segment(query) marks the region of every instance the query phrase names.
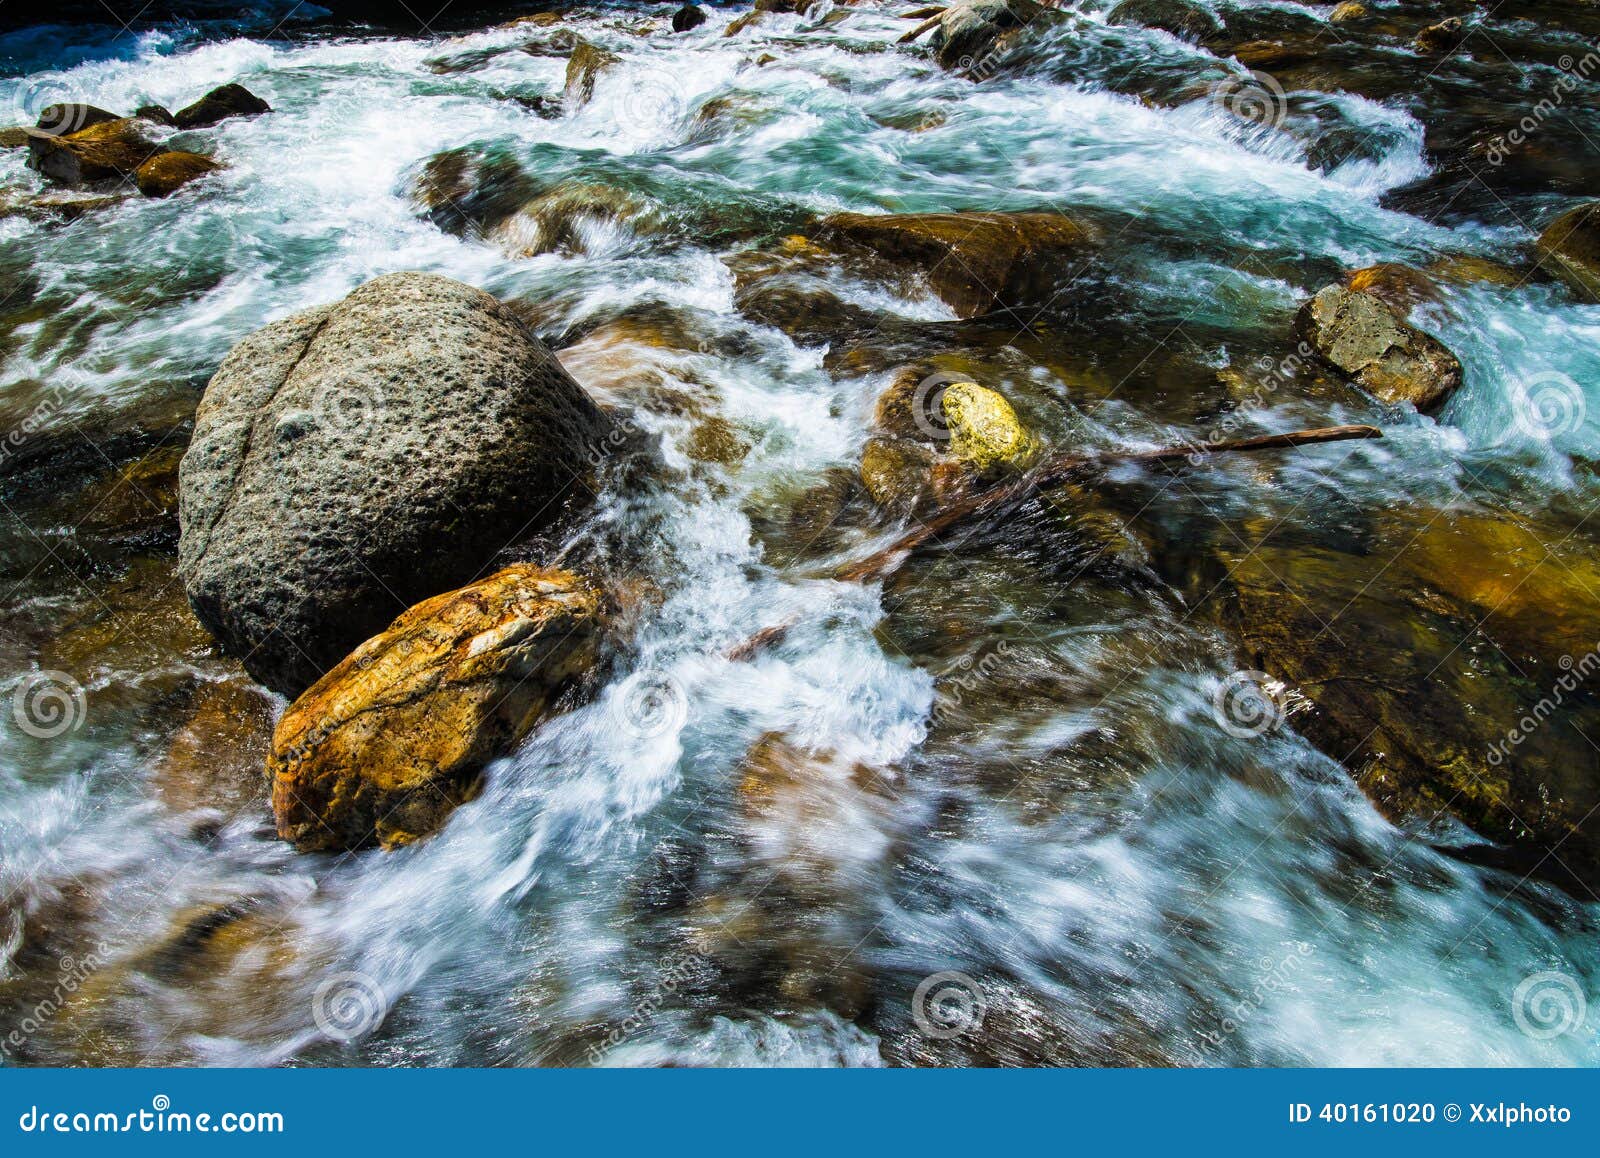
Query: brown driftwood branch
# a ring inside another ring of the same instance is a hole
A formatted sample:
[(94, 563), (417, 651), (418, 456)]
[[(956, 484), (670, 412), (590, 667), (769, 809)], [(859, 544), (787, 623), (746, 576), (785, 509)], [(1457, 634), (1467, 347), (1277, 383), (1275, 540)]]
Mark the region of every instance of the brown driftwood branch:
[(941, 5), (930, 5), (900, 14), (901, 19), (921, 19), (938, 16), (947, 10), (947, 6)]
[[(1151, 464), (1179, 461), (1222, 453), (1254, 452), (1343, 441), (1383, 438), (1381, 429), (1364, 425), (1346, 425), (1255, 437), (1206, 445), (1177, 446), (1148, 451), (1059, 456), (1050, 458), (1014, 479), (954, 503), (888, 546), (857, 562), (841, 567), (830, 576), (837, 581), (866, 582), (891, 575), (920, 545), (959, 524), (987, 518), (1030, 497), (1038, 491), (1084, 473), (1128, 463)], [(744, 662), (785, 639), (795, 620), (766, 627), (724, 653), (730, 661)]]
[(1127, 463), (1154, 464), (1222, 453), (1252, 452), (1350, 440), (1382, 438), (1381, 429), (1363, 425), (1348, 425), (1291, 432), (1211, 444), (1172, 447), (1149, 451), (1057, 456), (1042, 463), (1014, 479), (951, 504), (888, 546), (867, 558), (838, 570), (833, 577), (840, 581), (865, 582), (890, 574), (916, 548), (963, 522), (980, 519), (1025, 499), (1038, 491), (1089, 471)]
[(925, 20), (910, 31), (901, 36), (897, 41), (898, 44), (908, 44), (913, 42), (925, 33), (939, 25), (942, 19), (941, 15), (934, 15)]

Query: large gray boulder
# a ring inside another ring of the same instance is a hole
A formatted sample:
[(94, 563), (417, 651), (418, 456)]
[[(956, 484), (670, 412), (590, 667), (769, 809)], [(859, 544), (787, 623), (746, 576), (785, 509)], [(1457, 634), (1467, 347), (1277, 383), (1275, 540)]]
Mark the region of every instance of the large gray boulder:
[(510, 311), (480, 290), (434, 275), (403, 273), (377, 277), (339, 302), (286, 318), (247, 337), (230, 352), (207, 387), (180, 472), (180, 570), (195, 614), (262, 684), (295, 696), (412, 604), (475, 579), (503, 547), (550, 523), (563, 508), (589, 494), (586, 478), (606, 440), (607, 421), (583, 390)]

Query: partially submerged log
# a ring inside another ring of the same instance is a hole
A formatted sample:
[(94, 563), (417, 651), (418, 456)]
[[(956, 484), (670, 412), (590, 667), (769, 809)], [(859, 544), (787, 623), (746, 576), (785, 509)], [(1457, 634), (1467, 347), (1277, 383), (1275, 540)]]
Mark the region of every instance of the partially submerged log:
[[(1222, 453), (1245, 453), (1354, 440), (1382, 439), (1381, 429), (1365, 425), (1341, 425), (1210, 444), (1176, 446), (1147, 451), (1065, 455), (1049, 458), (1018, 477), (953, 504), (877, 552), (834, 571), (828, 578), (844, 582), (866, 582), (884, 579), (895, 572), (921, 545), (960, 524), (989, 520), (1046, 488), (1092, 472), (1124, 464), (1155, 464), (1181, 462)], [(723, 654), (731, 662), (750, 661), (766, 649), (781, 644), (797, 621), (792, 619), (762, 629)]]
[(961, 500), (923, 522), (884, 549), (836, 571), (832, 577), (839, 581), (866, 582), (886, 577), (894, 571), (921, 545), (962, 523), (985, 520), (1029, 498), (1038, 491), (1086, 473), (1128, 463), (1151, 464), (1180, 461), (1222, 453), (1253, 452), (1343, 441), (1383, 438), (1381, 429), (1364, 425), (1344, 425), (1236, 440), (1209, 445), (1176, 446), (1149, 451), (1051, 457), (1013, 480)]

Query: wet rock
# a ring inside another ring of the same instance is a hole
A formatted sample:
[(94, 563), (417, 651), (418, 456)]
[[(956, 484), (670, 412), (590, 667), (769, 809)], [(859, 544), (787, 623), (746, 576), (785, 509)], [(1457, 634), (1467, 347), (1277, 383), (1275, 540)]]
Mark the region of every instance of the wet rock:
[(960, 317), (971, 318), (1002, 309), (1025, 306), (1047, 300), (1054, 288), (1071, 277), (1074, 263), (1083, 260), (1093, 236), (1087, 228), (1065, 215), (1044, 212), (1006, 213), (965, 212), (889, 215), (835, 214), (821, 222), (822, 238), (858, 245), (888, 261), (920, 270), (933, 289)]
[(1442, 55), (1453, 52), (1463, 43), (1468, 33), (1461, 20), (1455, 17), (1451, 17), (1441, 22), (1422, 29), (1414, 39), (1413, 46), (1418, 52), (1429, 55)]
[(686, 4), (675, 12), (672, 17), (671, 26), (674, 32), (685, 32), (698, 27), (706, 22), (707, 18), (706, 13), (696, 4)]
[(604, 449), (608, 420), (515, 315), (483, 291), (434, 275), (401, 272), (376, 278), (337, 303), (298, 314), (254, 333), (231, 351), (205, 390), (180, 478), (180, 565), (189, 597), (201, 620), (262, 684), (295, 696), (410, 604), (467, 582), (514, 540), (551, 524), (569, 500), (588, 493), (583, 481)]
[(877, 505), (902, 514), (908, 514), (919, 508), (928, 497), (938, 456), (932, 449), (908, 439), (889, 436), (875, 436), (865, 443), (859, 468), (859, 477), (868, 494)]
[(211, 90), (196, 102), (177, 111), (173, 118), (176, 125), (183, 129), (206, 127), (233, 117), (257, 115), (271, 111), (270, 106), (243, 86), (236, 83), (230, 83)]
[(175, 150), (159, 153), (141, 164), (133, 175), (140, 193), (149, 197), (166, 197), (193, 180), (222, 167), (219, 163), (207, 157), (194, 153)]
[(1600, 801), (1589, 739), (1600, 724), (1600, 669), (1594, 626), (1600, 622), (1600, 571), (1564, 530), (1469, 513), (1396, 513), (1358, 554), (1308, 546), (1268, 546), (1229, 560), (1233, 626), (1244, 642), (1246, 662), (1309, 698), (1315, 709), (1294, 715), (1294, 726), (1348, 769), (1382, 811), (1395, 820), (1436, 824), (1450, 816), (1521, 855), (1512, 862), (1543, 877), (1600, 883), (1600, 827), (1591, 815)]
[(726, 465), (734, 465), (742, 461), (751, 449), (751, 444), (732, 423), (721, 417), (713, 415), (696, 424), (685, 446), (685, 453), (692, 459), (699, 462)]
[(171, 111), (160, 105), (145, 105), (139, 107), (135, 112), (135, 117), (166, 126), (177, 127), (177, 121)]
[(1329, 23), (1340, 24), (1354, 23), (1364, 19), (1370, 14), (1366, 6), (1354, 0), (1344, 0), (1335, 6), (1328, 17)]
[(723, 33), (725, 37), (734, 37), (746, 29), (759, 23), (763, 14), (759, 11), (753, 10), (730, 22)]
[(1302, 307), (1296, 319), (1296, 335), (1309, 344), (1321, 358), (1342, 371), (1379, 400), (1389, 404), (1410, 403), (1423, 412), (1438, 409), (1461, 384), (1462, 368), (1455, 356), (1436, 339), (1411, 326), (1395, 310), (1373, 295), (1332, 286), (1323, 289)]
[(1248, 69), (1271, 72), (1300, 65), (1316, 58), (1321, 47), (1313, 42), (1291, 44), (1276, 40), (1257, 40), (1235, 45), (1230, 54)]
[(976, 473), (984, 475), (1021, 465), (1029, 454), (1031, 440), (1008, 401), (998, 392), (971, 382), (956, 382), (944, 387), (940, 404), (950, 436), (949, 450), (952, 455)]
[(1544, 267), (1556, 275), (1581, 297), (1591, 301), (1600, 301), (1600, 202), (1590, 202), (1568, 211), (1547, 226), (1538, 238), (1536, 248)]
[(1347, 273), (1344, 279), (1344, 287), (1351, 291), (1370, 294), (1387, 304), (1398, 314), (1404, 316), (1421, 303), (1441, 301), (1439, 288), (1427, 274), (1414, 268), (1396, 263), (1381, 263), (1376, 265)]
[(529, 257), (552, 252), (584, 253), (590, 246), (589, 232), (598, 228), (625, 226), (635, 231), (647, 233), (653, 231), (657, 223), (648, 217), (649, 206), (641, 199), (617, 187), (593, 182), (565, 181), (532, 198), (492, 230), (492, 240), (511, 257)]
[(1224, 32), (1222, 23), (1210, 10), (1190, 0), (1122, 0), (1109, 12), (1108, 21), (1113, 24), (1135, 24), (1164, 31), (1178, 38), (1199, 44)]
[(580, 39), (570, 56), (565, 76), (564, 96), (568, 104), (575, 108), (584, 104), (591, 98), (597, 77), (603, 72), (616, 66), (621, 61), (618, 56)]
[(59, 136), (34, 130), (30, 136), (28, 165), (48, 178), (64, 184), (73, 185), (123, 179), (132, 176), (145, 161), (162, 150), (145, 136), (138, 122), (129, 117), (100, 123), (69, 135)]
[(1061, 19), (1060, 13), (1032, 0), (958, 0), (941, 12), (933, 43), (937, 59), (946, 68), (959, 69), (978, 77), (990, 75), (999, 68), (1005, 53), (1015, 45), (1023, 30), (1031, 26), (1041, 27)]
[(437, 829), (453, 809), (476, 794), (479, 772), (489, 760), (510, 750), (594, 666), (600, 640), (601, 598), (597, 590), (568, 572), (517, 564), (470, 586), (429, 599), (401, 615), (382, 633), (366, 642), (294, 702), (278, 724), (268, 762), (278, 834), (304, 851), (353, 849), (377, 843), (389, 848), (406, 844)]
[(25, 127), (0, 128), (0, 148), (18, 148), (27, 147), (30, 142), (33, 130)]
[(89, 128), (121, 119), (117, 114), (89, 104), (76, 102), (64, 102), (48, 105), (41, 112), (35, 127), (40, 131), (54, 135), (68, 135)]

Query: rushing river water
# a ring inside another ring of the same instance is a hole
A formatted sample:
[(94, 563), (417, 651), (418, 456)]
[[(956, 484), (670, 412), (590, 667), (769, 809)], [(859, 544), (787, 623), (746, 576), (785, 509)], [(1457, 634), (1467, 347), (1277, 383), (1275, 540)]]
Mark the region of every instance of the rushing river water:
[[(1509, 217), (1433, 223), (1380, 202), (1426, 174), (1422, 124), (1399, 102), (1319, 98), (1363, 146), (1319, 166), (1303, 133), (1237, 119), (1211, 100), (1140, 101), (1127, 80), (1134, 63), (1181, 73), (1209, 55), (1162, 33), (1108, 26), (1092, 7), (1038, 67), (974, 84), (895, 44), (903, 5), (773, 15), (729, 38), (730, 9), (677, 36), (627, 7), (573, 17), (568, 26), (622, 57), (581, 108), (558, 109), (566, 52), (520, 50), (548, 27), (411, 38), (299, 32), (295, 23), (21, 32), (0, 40), (18, 124), (50, 99), (177, 107), (230, 80), (266, 97), (274, 111), (204, 131), (228, 168), (180, 197), (117, 203), (70, 223), (0, 218), (7, 426), (46, 406), (42, 427), (18, 448), (0, 534), (0, 676), (18, 691), (35, 671), (66, 671), (85, 691), (60, 736), (0, 716), (0, 953), (10, 1021), (25, 1018), (61, 974), (73, 982), (12, 1061), (187, 1064), (1593, 1064), (1600, 1056), (1592, 1021), (1556, 1036), (1530, 1030), (1518, 986), (1547, 973), (1600, 993), (1596, 905), (1453, 857), (1380, 816), (1343, 768), (1287, 726), (1256, 737), (1217, 726), (1215, 693), (1244, 660), (1168, 547), (1243, 551), (1271, 523), (1338, 537), (1370, 512), (1476, 504), (1578, 527), (1595, 501), (1600, 427), (1517, 422), (1519, 381), (1600, 382), (1600, 314), (1546, 283), (1446, 282), (1428, 324), (1467, 366), (1467, 385), (1437, 418), (1384, 414), (1385, 441), (1112, 480), (1109, 508), (1154, 527), (1107, 558), (1070, 534), (1071, 513), (913, 562), (888, 588), (818, 580), (815, 561), (871, 542), (884, 526), (792, 513), (854, 467), (895, 358), (863, 359), (805, 324), (768, 326), (736, 310), (731, 255), (818, 212), (1068, 208), (1097, 220), (1114, 257), (1074, 327), (962, 337), (974, 365), (1051, 442), (1129, 449), (1205, 435), (1217, 368), (1284, 352), (1294, 306), (1340, 271), (1383, 261), (1508, 257), (1530, 234)], [(115, 491), (107, 469), (177, 453), (199, 390), (233, 342), (262, 325), (396, 269), (442, 272), (517, 304), (583, 385), (660, 441), (669, 482), (605, 494), (573, 557), (629, 546), (629, 573), (652, 588), (623, 665), (591, 704), (542, 725), (435, 838), (393, 853), (300, 856), (274, 838), (258, 771), (273, 703), (188, 624), (175, 577), (168, 475)], [(545, 186), (567, 179), (626, 191), (638, 213), (577, 215), (562, 243), (440, 226), (415, 193), (429, 158), (450, 149), (507, 159)], [(840, 276), (832, 290), (920, 357), (955, 318), (930, 292)], [(1251, 430), (1375, 420), (1356, 396), (1280, 393), (1255, 399)], [(740, 785), (752, 744), (782, 735), (766, 797)], [(922, 1024), (931, 989), (942, 1013), (979, 1010), (982, 1026), (954, 1036)], [(39, 181), (16, 149), (0, 156), (0, 191), (20, 198)], [(726, 653), (764, 627), (793, 622), (786, 639), (745, 663)], [(733, 452), (701, 454), (708, 420)]]

